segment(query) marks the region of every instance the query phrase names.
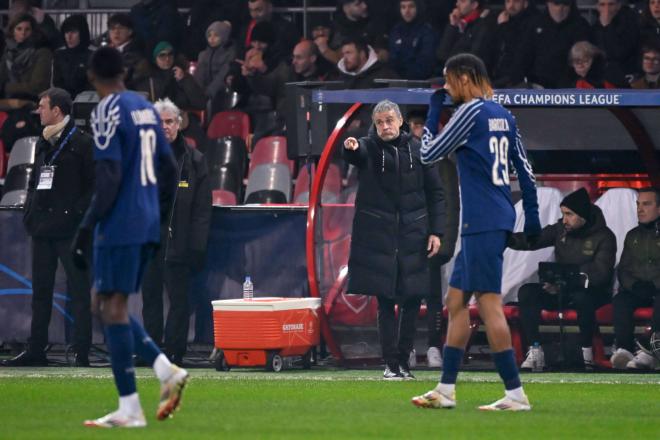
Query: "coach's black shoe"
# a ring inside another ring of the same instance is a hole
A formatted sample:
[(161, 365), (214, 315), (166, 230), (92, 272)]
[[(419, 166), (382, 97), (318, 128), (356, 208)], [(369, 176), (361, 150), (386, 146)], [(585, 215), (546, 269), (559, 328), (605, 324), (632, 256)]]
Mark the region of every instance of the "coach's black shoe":
[(18, 355), (12, 359), (4, 360), (2, 363), (3, 366), (11, 367), (34, 366), (48, 366), (48, 361), (45, 353), (37, 354), (33, 352), (27, 350), (22, 352)]
[(403, 379), (404, 380), (413, 380), (416, 378), (415, 377), (407, 366), (401, 365), (399, 369), (399, 372)]
[(404, 378), (399, 370), (398, 366), (388, 366), (387, 365), (383, 374), (383, 378), (384, 380), (393, 381), (397, 381), (404, 380)]
[(88, 354), (87, 352), (80, 352), (75, 354), (75, 366), (78, 367), (89, 367), (90, 365)]

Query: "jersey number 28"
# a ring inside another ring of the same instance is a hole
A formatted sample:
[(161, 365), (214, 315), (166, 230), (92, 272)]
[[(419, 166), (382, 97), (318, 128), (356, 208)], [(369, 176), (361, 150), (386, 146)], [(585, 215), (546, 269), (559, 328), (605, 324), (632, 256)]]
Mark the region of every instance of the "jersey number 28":
[(139, 133), (141, 141), (141, 164), (140, 168), (141, 182), (142, 186), (147, 186), (150, 184), (156, 184), (157, 182), (154, 166), (153, 157), (155, 153), (156, 143), (156, 132), (152, 129), (140, 129)]
[(494, 185), (499, 186), (508, 185), (510, 181), (509, 178), (508, 157), (509, 141), (507, 137), (503, 136), (498, 139), (495, 135), (489, 138), (489, 147), (490, 151), (493, 156), (492, 173), (492, 181)]

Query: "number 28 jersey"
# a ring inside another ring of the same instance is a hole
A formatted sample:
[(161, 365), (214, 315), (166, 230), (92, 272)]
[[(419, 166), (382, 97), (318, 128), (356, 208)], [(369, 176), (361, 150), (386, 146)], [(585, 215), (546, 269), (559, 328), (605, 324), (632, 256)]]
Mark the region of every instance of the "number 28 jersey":
[(461, 233), (465, 235), (496, 230), (513, 230), (516, 216), (511, 197), (511, 190), (509, 184), (509, 164), (513, 162), (523, 194), (523, 202), (526, 216), (538, 224), (538, 207), (534, 175), (528, 161), (514, 117), (502, 106), (489, 100), (474, 99), (459, 106), (442, 131), (434, 138), (427, 128), (422, 138), (421, 162), (432, 163), (456, 150), (460, 183), (462, 216)]
[(159, 195), (156, 168), (160, 155), (172, 153), (162, 130), (160, 119), (152, 104), (140, 95), (130, 91), (124, 91), (107, 96), (101, 100), (92, 113), (91, 120), (95, 144), (94, 153), (94, 161), (107, 160), (119, 162), (122, 174), (120, 187), (113, 206), (108, 214), (97, 224), (95, 246), (103, 247), (133, 245), (159, 241), (160, 218)]

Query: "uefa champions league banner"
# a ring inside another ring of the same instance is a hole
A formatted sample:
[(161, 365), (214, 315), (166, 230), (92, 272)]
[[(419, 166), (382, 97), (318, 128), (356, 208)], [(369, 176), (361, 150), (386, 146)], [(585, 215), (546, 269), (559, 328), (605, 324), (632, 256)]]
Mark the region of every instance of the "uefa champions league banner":
[[(212, 342), (212, 316), (211, 301), (217, 299), (239, 298), (242, 294), (242, 284), (246, 275), (250, 275), (254, 283), (254, 296), (277, 296), (300, 297), (309, 295), (306, 270), (305, 249), (306, 210), (292, 210), (282, 211), (270, 209), (234, 210), (214, 208), (209, 236), (207, 260), (204, 269), (193, 276), (189, 296), (191, 312), (194, 316), (194, 324), (191, 328), (191, 337), (198, 342)], [(30, 334), (32, 282), (30, 239), (22, 224), (23, 210), (0, 210), (0, 342), (26, 342)], [(60, 267), (57, 272), (49, 336), (50, 343), (65, 343), (70, 337), (73, 320), (64, 271)], [(141, 320), (141, 295), (132, 295), (129, 304), (130, 313)], [(93, 326), (93, 343), (100, 343), (104, 341), (99, 322), (95, 316)]]
[[(536, 106), (551, 107), (656, 107), (660, 106), (660, 92), (649, 90), (611, 90), (547, 89), (539, 90), (517, 89), (495, 90), (493, 101), (497, 102), (504, 106), (519, 106), (532, 107)], [(357, 102), (368, 104), (376, 103), (386, 98), (399, 104), (427, 105), (431, 95), (436, 89), (406, 88), (393, 88), (349, 90), (317, 90), (313, 92), (313, 102), (326, 104), (337, 103), (344, 103), (349, 104)], [(445, 104), (451, 106), (451, 99), (447, 97)]]

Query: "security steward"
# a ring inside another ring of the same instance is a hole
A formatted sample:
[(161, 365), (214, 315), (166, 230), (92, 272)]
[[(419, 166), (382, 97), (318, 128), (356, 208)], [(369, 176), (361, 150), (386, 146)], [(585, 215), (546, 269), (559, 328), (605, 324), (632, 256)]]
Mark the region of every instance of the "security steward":
[(15, 357), (4, 362), (5, 366), (43, 366), (48, 364), (45, 349), (48, 343), (48, 331), (53, 303), (54, 284), (58, 261), (62, 262), (66, 275), (73, 312), (73, 348), (76, 366), (89, 366), (88, 356), (91, 340), (90, 276), (88, 272), (78, 269), (73, 263), (70, 251), (71, 242), (79, 224), (89, 205), (94, 185), (93, 142), (91, 137), (76, 127), (71, 116), (72, 100), (68, 92), (60, 88), (51, 88), (41, 94), (38, 109), (43, 131), (37, 143), (34, 171), (30, 180), (24, 215), (24, 225), (32, 240), (32, 312), (31, 331), (27, 349)]
[(161, 245), (156, 255), (147, 267), (142, 287), (143, 305), (143, 318), (145, 329), (157, 344), (161, 345), (163, 337), (163, 285), (167, 292), (170, 303), (164, 330), (164, 351), (173, 363), (181, 366), (186, 351), (189, 322), (189, 312), (188, 295), (192, 273), (203, 268), (205, 261), (212, 206), (210, 183), (208, 176), (206, 160), (202, 154), (188, 145), (180, 131), (182, 118), (180, 110), (169, 98), (157, 101), (154, 105), (160, 116), (166, 138), (170, 142), (179, 167), (179, 180), (173, 207), (169, 212), (161, 212)]

